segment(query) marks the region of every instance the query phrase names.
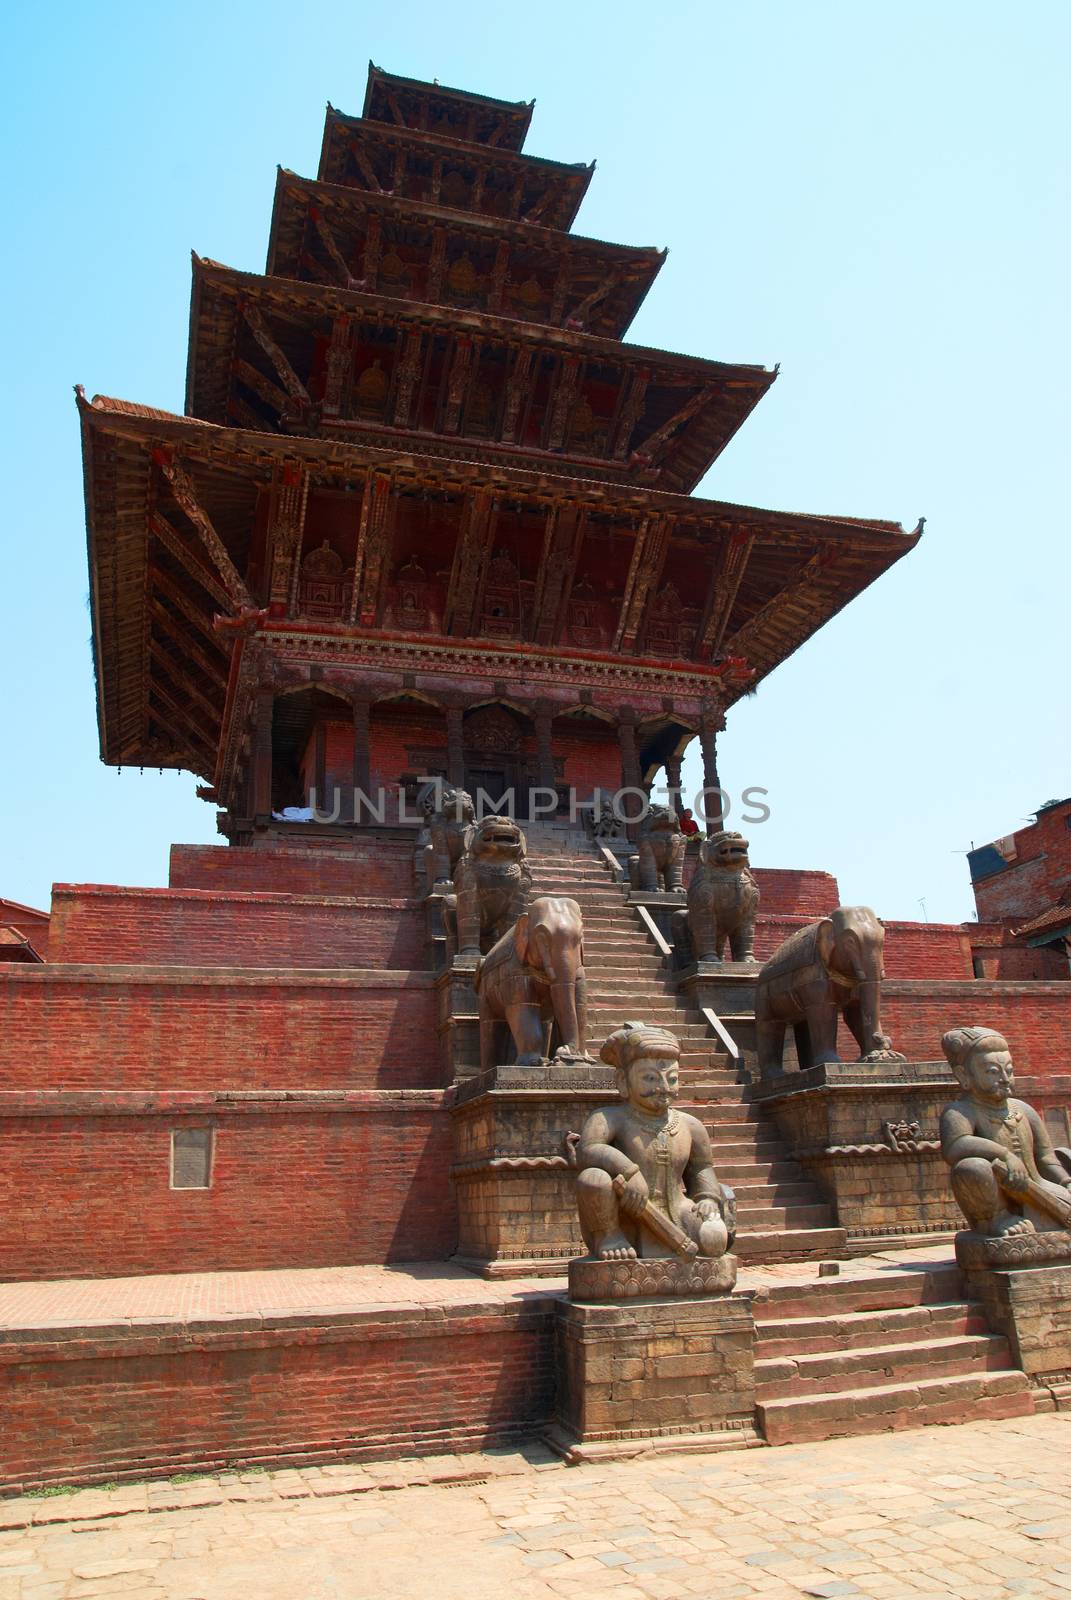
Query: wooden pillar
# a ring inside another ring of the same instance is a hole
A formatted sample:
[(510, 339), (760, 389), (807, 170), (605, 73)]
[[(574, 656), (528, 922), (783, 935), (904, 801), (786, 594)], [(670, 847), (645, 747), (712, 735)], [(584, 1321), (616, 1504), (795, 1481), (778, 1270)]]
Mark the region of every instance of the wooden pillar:
[(271, 820), (272, 800), (272, 750), (274, 691), (269, 687), (261, 687), (256, 691), (254, 713), (252, 808), (254, 820), (258, 825), (265, 825)]
[(446, 707), (447, 741), (447, 776), (451, 786), (460, 787), (464, 785), (463, 707), (451, 705)]
[[(639, 759), (636, 739), (635, 716), (629, 708), (619, 714), (618, 735), (621, 754), (621, 789), (641, 790)], [(638, 816), (643, 803), (640, 794), (627, 795), (619, 804), (619, 810), (629, 819), (626, 824), (626, 832), (629, 839), (636, 838), (638, 826)]]
[(553, 754), (552, 733), (553, 711), (545, 708), (538, 708), (533, 715), (537, 746), (537, 764), (539, 785), (548, 789), (555, 789), (556, 785)]
[(680, 792), (682, 768), (682, 760), (679, 755), (667, 757), (664, 763), (668, 788), (671, 792), (671, 804), (676, 811), (678, 816), (682, 815), (684, 808), (684, 797)]
[[(724, 730), (725, 722), (724, 715), (718, 711), (702, 715), (699, 732), (703, 766), (704, 790), (717, 791), (721, 788), (717, 762), (717, 733)], [(702, 808), (707, 832), (716, 831), (724, 825), (721, 814), (722, 802), (719, 793), (704, 794)]]
[(354, 793), (353, 800), (355, 822), (361, 821), (360, 806), (360, 795), (370, 795), (370, 721), (371, 701), (366, 698), (355, 698), (352, 704), (353, 730), (352, 775)]

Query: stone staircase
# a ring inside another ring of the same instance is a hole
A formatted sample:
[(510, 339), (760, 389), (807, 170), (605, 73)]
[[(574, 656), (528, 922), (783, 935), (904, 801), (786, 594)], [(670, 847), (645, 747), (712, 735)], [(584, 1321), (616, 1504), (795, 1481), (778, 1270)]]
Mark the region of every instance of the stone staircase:
[(1014, 1366), (1006, 1339), (990, 1334), (980, 1308), (963, 1300), (960, 1271), (951, 1264), (922, 1269), (890, 1270), (879, 1278), (830, 1278), (761, 1288), (755, 1299), (757, 1420), (768, 1444), (792, 1443), (944, 1423), (1032, 1414), (1035, 1406), (1027, 1375)]
[(710, 1134), (716, 1171), (737, 1192), (739, 1232), (736, 1250), (742, 1260), (774, 1261), (842, 1255), (846, 1233), (833, 1225), (830, 1212), (796, 1162), (790, 1158), (774, 1124), (752, 1100), (749, 1087), (738, 1080), (736, 1069), (716, 1044), (699, 1010), (679, 1000), (668, 982), (664, 961), (589, 839), (559, 824), (543, 824), (527, 829), (534, 895), (556, 893), (570, 896), (580, 904), (584, 921), (590, 1046), (595, 1054), (604, 1037), (627, 1018), (658, 1023), (681, 1039), (682, 1106), (702, 1119)]

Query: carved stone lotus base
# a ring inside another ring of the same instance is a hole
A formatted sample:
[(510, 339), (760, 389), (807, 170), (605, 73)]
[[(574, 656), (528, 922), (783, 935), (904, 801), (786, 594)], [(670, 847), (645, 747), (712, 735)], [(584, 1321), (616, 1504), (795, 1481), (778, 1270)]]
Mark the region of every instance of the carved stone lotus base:
[(612, 1261), (603, 1261), (588, 1257), (574, 1259), (569, 1262), (569, 1292), (571, 1300), (589, 1303), (617, 1302), (642, 1298), (691, 1297), (729, 1294), (735, 1285), (737, 1276), (737, 1257), (728, 1254), (719, 1258), (697, 1257), (688, 1262), (676, 1257)]
[(956, 1233), (955, 1248), (957, 1263), (964, 1270), (974, 1270), (988, 1268), (1021, 1268), (1071, 1263), (1071, 1233), (1060, 1231), (1021, 1233), (994, 1238), (969, 1230)]

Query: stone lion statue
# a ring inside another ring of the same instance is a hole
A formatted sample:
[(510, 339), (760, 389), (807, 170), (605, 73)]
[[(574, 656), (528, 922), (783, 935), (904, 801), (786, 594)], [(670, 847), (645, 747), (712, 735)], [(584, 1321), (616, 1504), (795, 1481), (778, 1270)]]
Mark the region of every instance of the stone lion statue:
[(639, 851), (628, 858), (629, 881), (633, 889), (652, 891), (660, 890), (679, 891), (683, 884), (683, 864), (687, 841), (675, 810), (668, 806), (651, 806), (641, 824), (637, 842)]
[(449, 940), (460, 955), (468, 956), (484, 955), (526, 910), (533, 880), (526, 862), (527, 848), (525, 837), (517, 823), (507, 816), (486, 816), (465, 831), (465, 848), (453, 872), (453, 894), (444, 899), (444, 919)]
[[(424, 850), (424, 872), (428, 891), (448, 892), (452, 886), (454, 873), (465, 849), (467, 833), (476, 820), (472, 797), (462, 788), (445, 785), (440, 788), (436, 785), (429, 790), (424, 802), (427, 838)], [(436, 808), (436, 793), (439, 802)]]
[(732, 961), (755, 963), (754, 949), (755, 923), (761, 893), (749, 869), (749, 841), (736, 831), (720, 830), (701, 843), (699, 862), (687, 890), (687, 910), (676, 914), (672, 922), (679, 963), (686, 966), (698, 961), (722, 961), (724, 946), (728, 940)]

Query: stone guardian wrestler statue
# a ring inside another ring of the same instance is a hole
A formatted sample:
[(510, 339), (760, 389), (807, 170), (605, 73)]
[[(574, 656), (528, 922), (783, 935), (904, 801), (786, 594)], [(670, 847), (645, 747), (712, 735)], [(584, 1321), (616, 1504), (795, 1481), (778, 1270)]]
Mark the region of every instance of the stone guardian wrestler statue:
[(942, 1048), (964, 1093), (944, 1110), (940, 1121), (941, 1151), (950, 1168), (955, 1197), (972, 1231), (995, 1238), (1038, 1231), (1067, 1230), (1071, 1224), (1071, 1174), (1057, 1157), (1040, 1116), (1029, 1104), (1011, 1097), (1014, 1067), (1006, 1038), (991, 1030), (975, 1026), (951, 1030), (942, 1037)]
[(673, 1256), (718, 1258), (727, 1253), (735, 1232), (735, 1199), (731, 1189), (719, 1182), (714, 1171), (708, 1134), (696, 1117), (678, 1111), (674, 1104), (679, 1091), (679, 1040), (665, 1030), (630, 1020), (612, 1033), (602, 1046), (601, 1059), (616, 1068), (621, 1104), (597, 1109), (585, 1122), (576, 1152), (578, 1209), (582, 1234), (593, 1259), (604, 1261)]

